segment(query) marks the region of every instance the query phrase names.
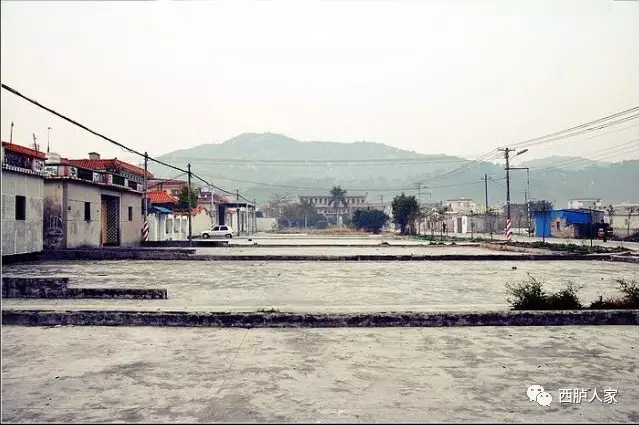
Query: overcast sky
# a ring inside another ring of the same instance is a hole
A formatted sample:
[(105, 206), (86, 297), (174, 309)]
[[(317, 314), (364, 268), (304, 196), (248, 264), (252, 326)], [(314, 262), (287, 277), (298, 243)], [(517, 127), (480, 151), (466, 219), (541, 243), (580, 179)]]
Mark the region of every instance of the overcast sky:
[[(1, 12), (2, 82), (71, 117), (128, 145), (156, 155), (205, 143), (220, 143), (242, 132), (278, 132), (301, 140), (374, 141), (423, 153), (439, 153), (475, 157), (496, 147), (553, 132), (639, 105), (639, 2), (606, 0), (498, 0), (304, 2), (166, 1), (152, 2), (3, 2)], [(127, 157), (121, 150), (38, 109), (2, 90), (1, 136), (8, 141), (11, 121), (15, 121), (14, 142), (29, 144), (33, 132), (46, 145), (47, 127), (52, 126), (52, 149), (68, 157), (82, 157), (92, 149), (108, 156)], [(639, 138), (639, 119), (600, 132), (616, 132), (575, 143), (555, 144), (530, 150), (528, 158), (556, 155), (578, 155), (596, 158), (609, 146)], [(639, 151), (610, 159), (639, 158)]]

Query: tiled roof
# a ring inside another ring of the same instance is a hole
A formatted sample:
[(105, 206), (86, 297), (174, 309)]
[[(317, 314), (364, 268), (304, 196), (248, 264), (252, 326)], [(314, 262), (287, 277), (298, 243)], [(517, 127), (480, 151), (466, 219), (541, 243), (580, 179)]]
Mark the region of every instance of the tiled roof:
[(36, 158), (41, 160), (45, 160), (47, 154), (23, 146), (11, 143), (5, 142), (3, 140), (2, 145), (6, 150), (21, 154), (32, 158)]
[[(68, 162), (79, 167), (94, 170), (116, 170), (123, 169), (140, 176), (144, 176), (144, 169), (128, 163), (119, 160), (117, 158), (113, 159), (69, 159)], [(147, 171), (147, 178), (151, 179), (154, 178), (153, 174)]]
[(148, 191), (146, 197), (154, 204), (166, 204), (168, 203), (177, 204), (177, 199), (169, 195), (163, 190), (157, 190), (153, 191)]

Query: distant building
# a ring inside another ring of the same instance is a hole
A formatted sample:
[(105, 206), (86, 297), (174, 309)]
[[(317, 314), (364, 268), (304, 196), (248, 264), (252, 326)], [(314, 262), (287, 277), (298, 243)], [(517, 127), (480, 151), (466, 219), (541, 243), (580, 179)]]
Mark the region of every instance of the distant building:
[(472, 211), (476, 211), (476, 206), (475, 202), (471, 199), (463, 198), (458, 199), (452, 199), (444, 201), (443, 204), (444, 206), (448, 207), (449, 211), (454, 212), (452, 213), (468, 214)]
[(2, 170), (1, 174), (2, 184), (2, 256), (38, 252), (43, 251), (43, 203), (44, 181), (44, 166), (45, 154), (41, 152), (12, 143), (2, 142)]
[[(48, 154), (45, 163), (44, 200), (44, 249), (114, 246), (134, 246), (140, 244), (142, 224), (142, 198), (144, 170), (140, 168), (117, 159), (101, 159), (97, 153), (89, 153), (89, 159), (66, 159), (55, 153)], [(147, 177), (153, 177), (151, 173), (147, 173)]]
[(175, 208), (178, 202), (177, 198), (168, 194), (165, 190), (149, 190), (146, 194), (146, 199), (148, 199), (148, 207), (161, 207), (168, 210), (172, 212)]
[(366, 208), (366, 195), (346, 195), (345, 198), (347, 202), (347, 207), (340, 203), (338, 206), (331, 204), (329, 204), (331, 197), (327, 195), (299, 195), (300, 202), (306, 200), (313, 205), (318, 213), (327, 217), (335, 217), (337, 207), (337, 215), (346, 215), (347, 214), (351, 217), (356, 209)]
[(579, 238), (586, 238), (594, 235), (593, 230), (594, 226), (602, 221), (604, 217), (603, 211), (599, 211), (579, 209), (566, 209), (564, 210), (536, 211), (535, 215), (535, 235), (539, 237)]
[(577, 199), (570, 199), (568, 202), (568, 209), (585, 209), (602, 210), (602, 203), (601, 199), (597, 198), (581, 198)]
[(160, 190), (164, 191), (169, 195), (174, 197), (178, 197), (182, 187), (187, 186), (188, 182), (183, 180), (179, 180), (171, 179), (167, 180), (159, 179), (150, 179), (147, 184), (147, 191), (155, 191)]
[(605, 220), (610, 224), (614, 234), (623, 237), (639, 232), (639, 204), (624, 203), (622, 204), (618, 204), (612, 205), (613, 208), (611, 216), (609, 209), (605, 207)]

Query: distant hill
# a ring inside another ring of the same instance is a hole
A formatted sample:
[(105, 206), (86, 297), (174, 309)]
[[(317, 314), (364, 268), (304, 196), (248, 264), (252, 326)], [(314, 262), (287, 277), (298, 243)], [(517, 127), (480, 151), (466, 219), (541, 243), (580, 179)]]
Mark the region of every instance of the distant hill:
[(559, 167), (568, 170), (577, 170), (596, 165), (606, 165), (606, 164), (579, 157), (565, 156), (552, 156), (548, 157), (535, 159), (524, 162), (519, 166), (523, 167), (536, 168)]
[[(418, 195), (417, 184), (421, 182), (421, 197), (422, 201), (466, 197), (484, 202), (484, 186), (481, 178), (487, 173), (492, 179), (489, 184), (489, 203), (505, 200), (504, 167), (492, 163), (474, 162), (464, 158), (444, 155), (425, 155), (392, 147), (381, 143), (367, 142), (339, 143), (326, 141), (303, 142), (280, 134), (270, 133), (244, 133), (221, 144), (205, 144), (163, 155), (159, 159), (184, 167), (190, 162), (195, 173), (219, 187), (231, 191), (239, 189), (245, 197), (265, 201), (275, 192), (287, 192), (293, 197), (299, 194), (325, 193), (337, 183), (351, 193), (368, 193), (367, 199), (371, 202), (387, 201), (400, 192)], [(639, 161), (629, 161), (613, 164), (599, 163), (578, 158), (554, 156), (525, 162), (520, 165), (531, 169), (531, 191), (534, 198), (551, 200), (559, 207), (565, 207), (569, 198), (584, 197), (600, 197), (606, 202), (639, 201)], [(513, 202), (523, 202), (526, 185), (526, 172), (512, 171), (511, 196)], [(168, 178), (176, 176), (174, 170), (152, 164), (151, 171), (159, 177)], [(453, 171), (463, 166), (463, 170)]]

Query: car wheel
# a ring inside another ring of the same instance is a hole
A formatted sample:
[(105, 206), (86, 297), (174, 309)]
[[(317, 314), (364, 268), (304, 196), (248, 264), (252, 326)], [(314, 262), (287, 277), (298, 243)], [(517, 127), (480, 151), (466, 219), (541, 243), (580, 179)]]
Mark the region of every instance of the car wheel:
[(204, 233), (202, 236), (203, 239), (208, 239), (210, 237), (208, 233)]
[(231, 236), (233, 235), (229, 234), (224, 235), (227, 237), (225, 238), (229, 238), (229, 239), (233, 237)]

